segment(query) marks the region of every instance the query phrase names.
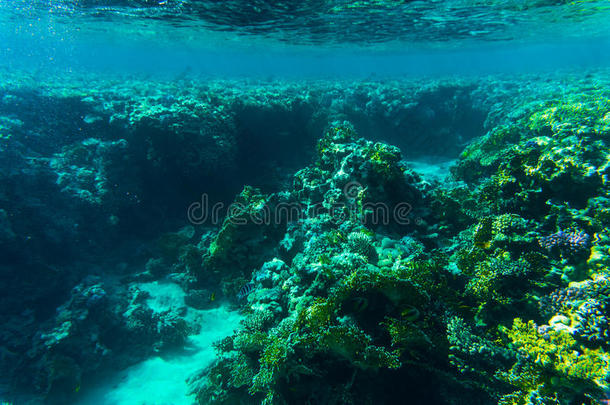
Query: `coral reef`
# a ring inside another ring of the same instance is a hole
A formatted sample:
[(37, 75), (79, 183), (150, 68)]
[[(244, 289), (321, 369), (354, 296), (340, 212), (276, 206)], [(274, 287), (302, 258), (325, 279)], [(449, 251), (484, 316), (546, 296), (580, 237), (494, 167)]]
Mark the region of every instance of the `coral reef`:
[(519, 353), (519, 358), (510, 371), (500, 373), (499, 376), (520, 390), (503, 396), (500, 403), (507, 404), (515, 404), (526, 403), (535, 397), (544, 402), (557, 403), (565, 403), (582, 402), (598, 398), (608, 386), (607, 376), (610, 371), (610, 356), (602, 350), (578, 346), (576, 341), (565, 328), (556, 329), (552, 327), (541, 330), (532, 320), (526, 323), (517, 318), (507, 334)]
[[(186, 313), (227, 305), (244, 313), (241, 327), (215, 344), (217, 361), (190, 379), (191, 389), (200, 403), (223, 404), (246, 403), (396, 403), (408, 398), (414, 403), (481, 404), (597, 404), (609, 391), (610, 239), (608, 71), (581, 75), (456, 80), (274, 81), (102, 79), (91, 75), (71, 79), (51, 78), (36, 92), (27, 78), (6, 71), (16, 85), (3, 84), (0, 110), (0, 240), (2, 248), (0, 367), (14, 387), (32, 386), (42, 399), (70, 402), (81, 383), (112, 366), (120, 368), (184, 343), (190, 334), (204, 327)], [(410, 159), (432, 153), (454, 157), (461, 152), (445, 182), (416, 170)], [(145, 284), (172, 281), (184, 289), (177, 308), (157, 310)], [(47, 117), (32, 113), (36, 106), (48, 106)]]
[(16, 378), (25, 380), (14, 382), (18, 384), (30, 384), (36, 392), (51, 397), (55, 401), (72, 401), (85, 376), (110, 367), (126, 367), (148, 357), (153, 353), (168, 347), (181, 346), (190, 332), (190, 327), (183, 318), (172, 312), (155, 313), (146, 304), (147, 294), (137, 288), (125, 289), (104, 283), (99, 277), (90, 276), (72, 289), (69, 300), (57, 308), (57, 314), (53, 319), (41, 326), (27, 355), (18, 359)]
[[(448, 184), (430, 185), (402, 164), (392, 146), (360, 140), (351, 124), (334, 122), (319, 143), (317, 163), (296, 173), (291, 196), (307, 207), (322, 206), (287, 226), (287, 235), (281, 240), (276, 274), (267, 270), (253, 273), (254, 292), (247, 297), (245, 327), (220, 345), (218, 362), (208, 371), (216, 377), (197, 392), (202, 404), (252, 400), (264, 403), (291, 403), (296, 400), (335, 403), (373, 400), (377, 392), (364, 379), (384, 385), (384, 378), (402, 378), (410, 384), (426, 384), (406, 371), (413, 370), (447, 388), (437, 394), (441, 403), (593, 403), (603, 398), (608, 388), (609, 365), (606, 276), (605, 199), (606, 146), (580, 127), (538, 125), (542, 106), (533, 104), (521, 110), (516, 122), (500, 124), (464, 150)], [(369, 204), (381, 200), (391, 208), (408, 201), (410, 211), (419, 221), (382, 223)], [(343, 388), (319, 390), (330, 381)], [(312, 385), (319, 389), (310, 395)]]

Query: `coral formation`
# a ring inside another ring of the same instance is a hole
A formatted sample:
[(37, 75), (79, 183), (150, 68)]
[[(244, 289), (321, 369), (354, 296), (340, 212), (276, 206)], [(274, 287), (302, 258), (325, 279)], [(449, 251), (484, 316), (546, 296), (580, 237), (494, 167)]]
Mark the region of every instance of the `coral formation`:
[[(224, 345), (212, 372), (216, 379), (198, 392), (202, 404), (251, 399), (265, 403), (290, 403), (294, 400), (336, 402), (355, 394), (365, 402), (377, 393), (362, 378), (382, 383), (381, 376), (407, 377), (409, 368), (447, 385), (442, 402), (455, 403), (457, 395), (468, 403), (591, 403), (603, 398), (608, 387), (609, 372), (606, 269), (600, 260), (607, 255), (604, 210), (606, 160), (603, 154), (605, 145), (588, 137), (588, 131), (561, 126), (541, 126), (540, 105), (525, 107), (516, 123), (499, 125), (466, 149), (453, 170), (453, 182), (430, 186), (401, 164), (395, 148), (359, 139), (352, 125), (334, 122), (318, 144), (318, 161), (313, 165), (296, 173), (291, 195), (307, 208), (318, 204), (327, 210), (317, 210), (288, 225), (285, 239), (290, 247), (277, 251), (282, 264), (276, 273), (253, 277), (257, 293), (250, 296), (244, 310), (253, 318)], [(373, 201), (382, 201), (393, 207), (406, 200), (419, 222), (386, 224), (371, 216)], [(322, 381), (333, 381), (350, 389), (318, 391), (308, 396), (308, 386), (323, 386)], [(420, 244), (411, 245), (408, 238), (395, 238), (408, 233)], [(264, 326), (257, 320), (262, 309), (266, 315)], [(343, 380), (332, 365), (341, 364)]]
[[(91, 82), (91, 95), (53, 79), (41, 94), (6, 88), (0, 101), (0, 160), (7, 169), (0, 173), (0, 241), (3, 245), (0, 362), (3, 373), (21, 388), (32, 381), (40, 396), (70, 402), (81, 383), (112, 364), (122, 367), (185, 342), (189, 335), (204, 327), (185, 314), (226, 305), (243, 312), (241, 327), (215, 344), (216, 362), (190, 379), (192, 391), (200, 403), (394, 403), (407, 397), (415, 403), (480, 404), (594, 404), (604, 400), (610, 386), (610, 273), (610, 215), (607, 92), (607, 72), (569, 78), (570, 91), (557, 93), (557, 78), (514, 83), (510, 78), (422, 81), (311, 82), (307, 83), (208, 80)], [(417, 170), (408, 160), (422, 153), (456, 154), (463, 151), (442, 183)], [(156, 311), (145, 284), (170, 281), (184, 288), (178, 307)], [(60, 123), (48, 124), (30, 110), (50, 99), (63, 114)], [(55, 131), (65, 137), (35, 135)]]

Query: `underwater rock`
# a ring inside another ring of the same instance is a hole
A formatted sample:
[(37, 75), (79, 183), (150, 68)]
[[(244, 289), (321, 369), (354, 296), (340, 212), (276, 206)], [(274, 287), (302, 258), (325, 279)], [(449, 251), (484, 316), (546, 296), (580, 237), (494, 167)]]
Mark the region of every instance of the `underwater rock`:
[[(62, 152), (50, 159), (49, 164), (57, 176), (57, 183), (62, 191), (81, 200), (85, 203), (95, 205), (109, 205), (118, 203), (127, 190), (118, 190), (114, 188), (119, 184), (126, 185), (126, 180), (131, 176), (123, 170), (123, 162), (128, 146), (127, 140), (111, 141), (102, 141), (98, 139), (87, 139), (81, 142), (63, 148)], [(131, 189), (130, 191), (136, 196), (135, 190)]]
[(203, 269), (200, 274), (195, 274), (196, 277), (216, 277), (224, 280), (233, 279), (240, 276), (251, 276), (252, 269), (258, 267), (264, 263), (267, 258), (271, 258), (275, 256), (276, 245), (285, 233), (287, 218), (277, 217), (275, 207), (282, 203), (284, 196), (277, 194), (268, 196), (263, 194), (259, 190), (246, 186), (236, 198), (222, 224), (220, 229), (213, 238), (203, 257)]
[(59, 307), (54, 318), (41, 326), (34, 340), (34, 345), (27, 356), (21, 357), (16, 369), (27, 375), (33, 376), (35, 380), (21, 381), (19, 375), (15, 375), (20, 384), (33, 385), (38, 393), (69, 401), (73, 400), (85, 376), (108, 369), (128, 366), (144, 359), (155, 351), (182, 344), (190, 330), (184, 319), (171, 313), (155, 314), (145, 306), (144, 298), (139, 290), (133, 290), (128, 293), (122, 288), (104, 283), (99, 277), (90, 276), (73, 288), (69, 300)]
[(253, 275), (253, 282), (255, 285), (259, 285), (265, 288), (269, 288), (272, 286), (277, 284), (279, 279), (284, 276), (288, 269), (288, 266), (280, 259), (275, 258), (270, 261), (266, 262), (261, 266), (260, 270), (256, 271)]

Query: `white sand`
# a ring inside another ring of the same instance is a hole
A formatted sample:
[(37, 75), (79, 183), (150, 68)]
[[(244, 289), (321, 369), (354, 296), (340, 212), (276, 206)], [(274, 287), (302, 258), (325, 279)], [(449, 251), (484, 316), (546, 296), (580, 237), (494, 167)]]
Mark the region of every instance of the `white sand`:
[(422, 158), (417, 160), (412, 160), (404, 162), (412, 168), (427, 181), (436, 181), (443, 182), (449, 174), (449, 168), (457, 161), (441, 157), (435, 157), (431, 156), (431, 157)]
[[(230, 311), (224, 306), (216, 309), (202, 311), (189, 308), (187, 314), (188, 320), (195, 320), (202, 326), (200, 334), (190, 337), (184, 350), (171, 354), (162, 354), (146, 360), (101, 381), (94, 387), (82, 389), (77, 405), (191, 405), (195, 403), (193, 397), (188, 395), (188, 387), (186, 381), (191, 375), (211, 364), (215, 356), (212, 343), (232, 333), (238, 326), (240, 317), (236, 312)], [(152, 295), (147, 304), (157, 311), (161, 311), (170, 307), (184, 307), (184, 293), (177, 284), (170, 283), (146, 283), (138, 286)]]

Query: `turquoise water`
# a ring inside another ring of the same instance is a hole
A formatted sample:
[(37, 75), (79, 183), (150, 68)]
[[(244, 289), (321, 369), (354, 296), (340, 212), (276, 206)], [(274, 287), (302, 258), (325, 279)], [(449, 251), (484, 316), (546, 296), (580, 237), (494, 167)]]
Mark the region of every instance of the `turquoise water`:
[(460, 1), (377, 1), (367, 2), (317, 1), (294, 4), (290, 2), (258, 2), (173, 1), (157, 2), (5, 1), (0, 4), (3, 63), (8, 65), (71, 70), (111, 69), (162, 74), (184, 69), (216, 75), (287, 75), (448, 74), (477, 74), (493, 72), (599, 65), (608, 64), (608, 4), (603, 1)]
[(412, 404), (589, 405), (609, 403), (610, 379), (610, 2), (582, 0), (282, 0), (0, 0), (0, 404), (157, 405), (226, 404)]

